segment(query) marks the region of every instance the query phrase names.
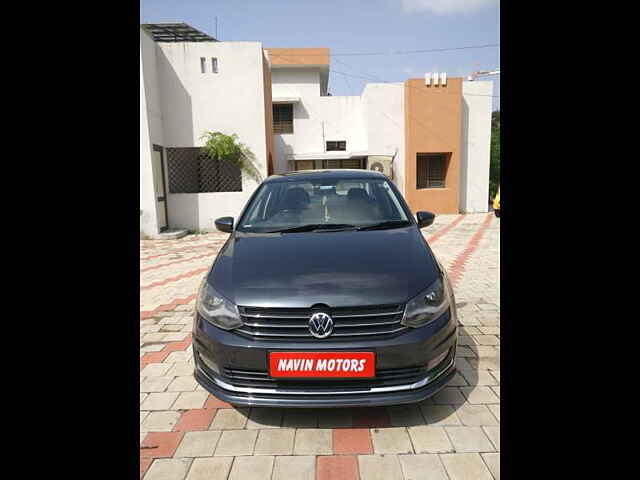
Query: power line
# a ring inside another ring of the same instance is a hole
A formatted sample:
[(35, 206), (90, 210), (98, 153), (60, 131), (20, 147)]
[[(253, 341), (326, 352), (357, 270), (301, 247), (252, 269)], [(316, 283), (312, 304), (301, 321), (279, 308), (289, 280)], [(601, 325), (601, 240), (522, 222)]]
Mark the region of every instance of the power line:
[[(343, 79), (348, 86), (348, 89), (349, 93), (353, 95), (354, 90), (352, 88), (347, 76), (342, 76)], [(352, 68), (349, 65), (342, 61), (338, 59), (335, 59), (335, 61), (344, 65), (348, 68)]]
[[(382, 83), (394, 85), (405, 86), (404, 82), (400, 81), (396, 82), (388, 81), (375, 77), (371, 76), (366, 77), (338, 71), (331, 69), (328, 71), (335, 73), (343, 75), (367, 80), (371, 80)], [(496, 98), (500, 98), (500, 95), (493, 95), (477, 94), (465, 93), (464, 96), (480, 96)], [(406, 85), (407, 87), (412, 88), (417, 88), (409, 85)]]
[[(369, 78), (345, 73), (329, 69), (330, 72), (341, 74), (347, 76), (351, 76), (355, 78), (359, 78), (368, 79), (391, 85), (405, 86), (404, 82), (391, 82), (380, 79), (368, 74)], [(421, 127), (426, 131), (430, 131), (431, 135), (435, 133), (432, 131), (415, 117), (411, 115), (409, 116)], [(379, 113), (383, 114), (397, 126), (401, 128), (399, 124), (383, 111), (380, 109)], [(476, 94), (462, 94), (467, 95), (499, 98), (499, 96)], [(409, 88), (414, 88), (419, 93), (424, 94), (424, 89), (419, 89), (408, 84), (405, 84)], [(270, 55), (281, 58), (287, 58), (289, 55), (279, 55), (270, 53)], [(351, 69), (351, 67), (343, 61), (335, 60)], [(299, 60), (296, 64), (303, 64)]]
[[(389, 82), (382, 80), (377, 80), (381, 83), (388, 84), (394, 86), (405, 86), (409, 88), (413, 88), (419, 94), (424, 95), (424, 90), (410, 85), (399, 82)], [(409, 115), (424, 131), (428, 131), (431, 135), (435, 135), (433, 130), (424, 125), (417, 117), (409, 114)], [(495, 97), (499, 98), (499, 96), (488, 95), (480, 94), (471, 94), (467, 93), (461, 95), (466, 96), (474, 96)], [(383, 111), (381, 110), (378, 112), (384, 115), (395, 124), (400, 128), (400, 125), (388, 115)], [(339, 73), (345, 75), (349, 75), (343, 72), (338, 72), (334, 71), (334, 73)], [(474, 142), (470, 140), (471, 144), (474, 144)], [(448, 110), (452, 110), (450, 109), (444, 107)], [(445, 92), (449, 94), (451, 92)], [(372, 77), (370, 74), (370, 78)]]
[[(362, 56), (385, 55), (400, 55), (424, 53), (433, 53), (453, 51), (472, 49), (476, 49), (497, 47), (501, 44), (486, 44), (484, 45), (475, 45), (456, 47), (452, 47), (436, 49), (406, 50), (396, 50), (364, 52), (342, 52), (325, 54), (305, 53), (288, 53), (287, 56), (328, 56), (332, 57), (339, 56)], [(270, 50), (270, 48), (266, 48), (266, 50)]]
[[(377, 82), (388, 84), (399, 84), (404, 85), (404, 82), (401, 81), (397, 82), (388, 81), (374, 76), (368, 73), (367, 76), (363, 76), (339, 71), (329, 68), (328, 71), (334, 73), (355, 78), (367, 80), (371, 80)], [(472, 94), (468, 93), (463, 95), (472, 96), (479, 96), (497, 98), (501, 97), (498, 95)], [(276, 54), (269, 52), (270, 56), (286, 59), (291, 56), (289, 55)], [(409, 85), (406, 85), (410, 88), (416, 88)], [(344, 65), (349, 66), (343, 62), (339, 62)], [(301, 64), (301, 62), (296, 62), (296, 64)]]

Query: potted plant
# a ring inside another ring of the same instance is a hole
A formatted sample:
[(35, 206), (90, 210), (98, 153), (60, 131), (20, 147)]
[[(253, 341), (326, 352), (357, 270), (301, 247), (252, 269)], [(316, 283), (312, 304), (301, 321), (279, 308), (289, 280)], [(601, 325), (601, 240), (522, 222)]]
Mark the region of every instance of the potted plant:
[(255, 156), (247, 146), (240, 142), (237, 134), (226, 135), (220, 132), (214, 132), (208, 131), (203, 134), (201, 138), (205, 140), (205, 144), (202, 148), (203, 152), (210, 158), (217, 160), (228, 160), (232, 162), (240, 168), (240, 170), (259, 183), (264, 179), (255, 165)]

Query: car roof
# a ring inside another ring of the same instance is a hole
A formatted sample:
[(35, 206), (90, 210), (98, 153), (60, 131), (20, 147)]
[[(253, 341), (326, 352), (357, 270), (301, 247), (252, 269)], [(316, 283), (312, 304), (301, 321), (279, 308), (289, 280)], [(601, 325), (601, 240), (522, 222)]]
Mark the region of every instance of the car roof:
[(361, 169), (324, 169), (320, 170), (308, 170), (288, 172), (283, 174), (271, 175), (264, 182), (278, 182), (299, 181), (310, 180), (308, 181), (327, 179), (333, 180), (348, 179), (387, 179), (385, 175), (379, 172)]

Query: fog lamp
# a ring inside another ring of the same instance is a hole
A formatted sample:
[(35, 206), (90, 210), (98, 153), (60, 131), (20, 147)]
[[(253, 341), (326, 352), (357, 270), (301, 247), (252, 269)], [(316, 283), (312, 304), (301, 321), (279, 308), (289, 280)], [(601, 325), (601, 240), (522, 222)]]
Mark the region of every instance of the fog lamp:
[(206, 366), (209, 369), (217, 374), (220, 374), (220, 370), (216, 362), (209, 358), (205, 355), (198, 353), (200, 359)]
[(430, 360), (429, 361), (426, 365), (427, 369), (429, 371), (435, 368), (443, 362), (444, 360), (448, 355), (450, 351), (450, 349), (448, 349), (434, 358)]

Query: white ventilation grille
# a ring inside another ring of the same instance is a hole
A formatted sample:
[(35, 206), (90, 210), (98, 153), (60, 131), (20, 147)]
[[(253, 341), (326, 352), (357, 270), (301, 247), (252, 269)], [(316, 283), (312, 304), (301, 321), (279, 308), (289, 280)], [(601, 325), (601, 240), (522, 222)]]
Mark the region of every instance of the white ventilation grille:
[(430, 73), (425, 73), (425, 85), (428, 86), (443, 86), (443, 87), (447, 85), (447, 74), (444, 72), (432, 72)]

